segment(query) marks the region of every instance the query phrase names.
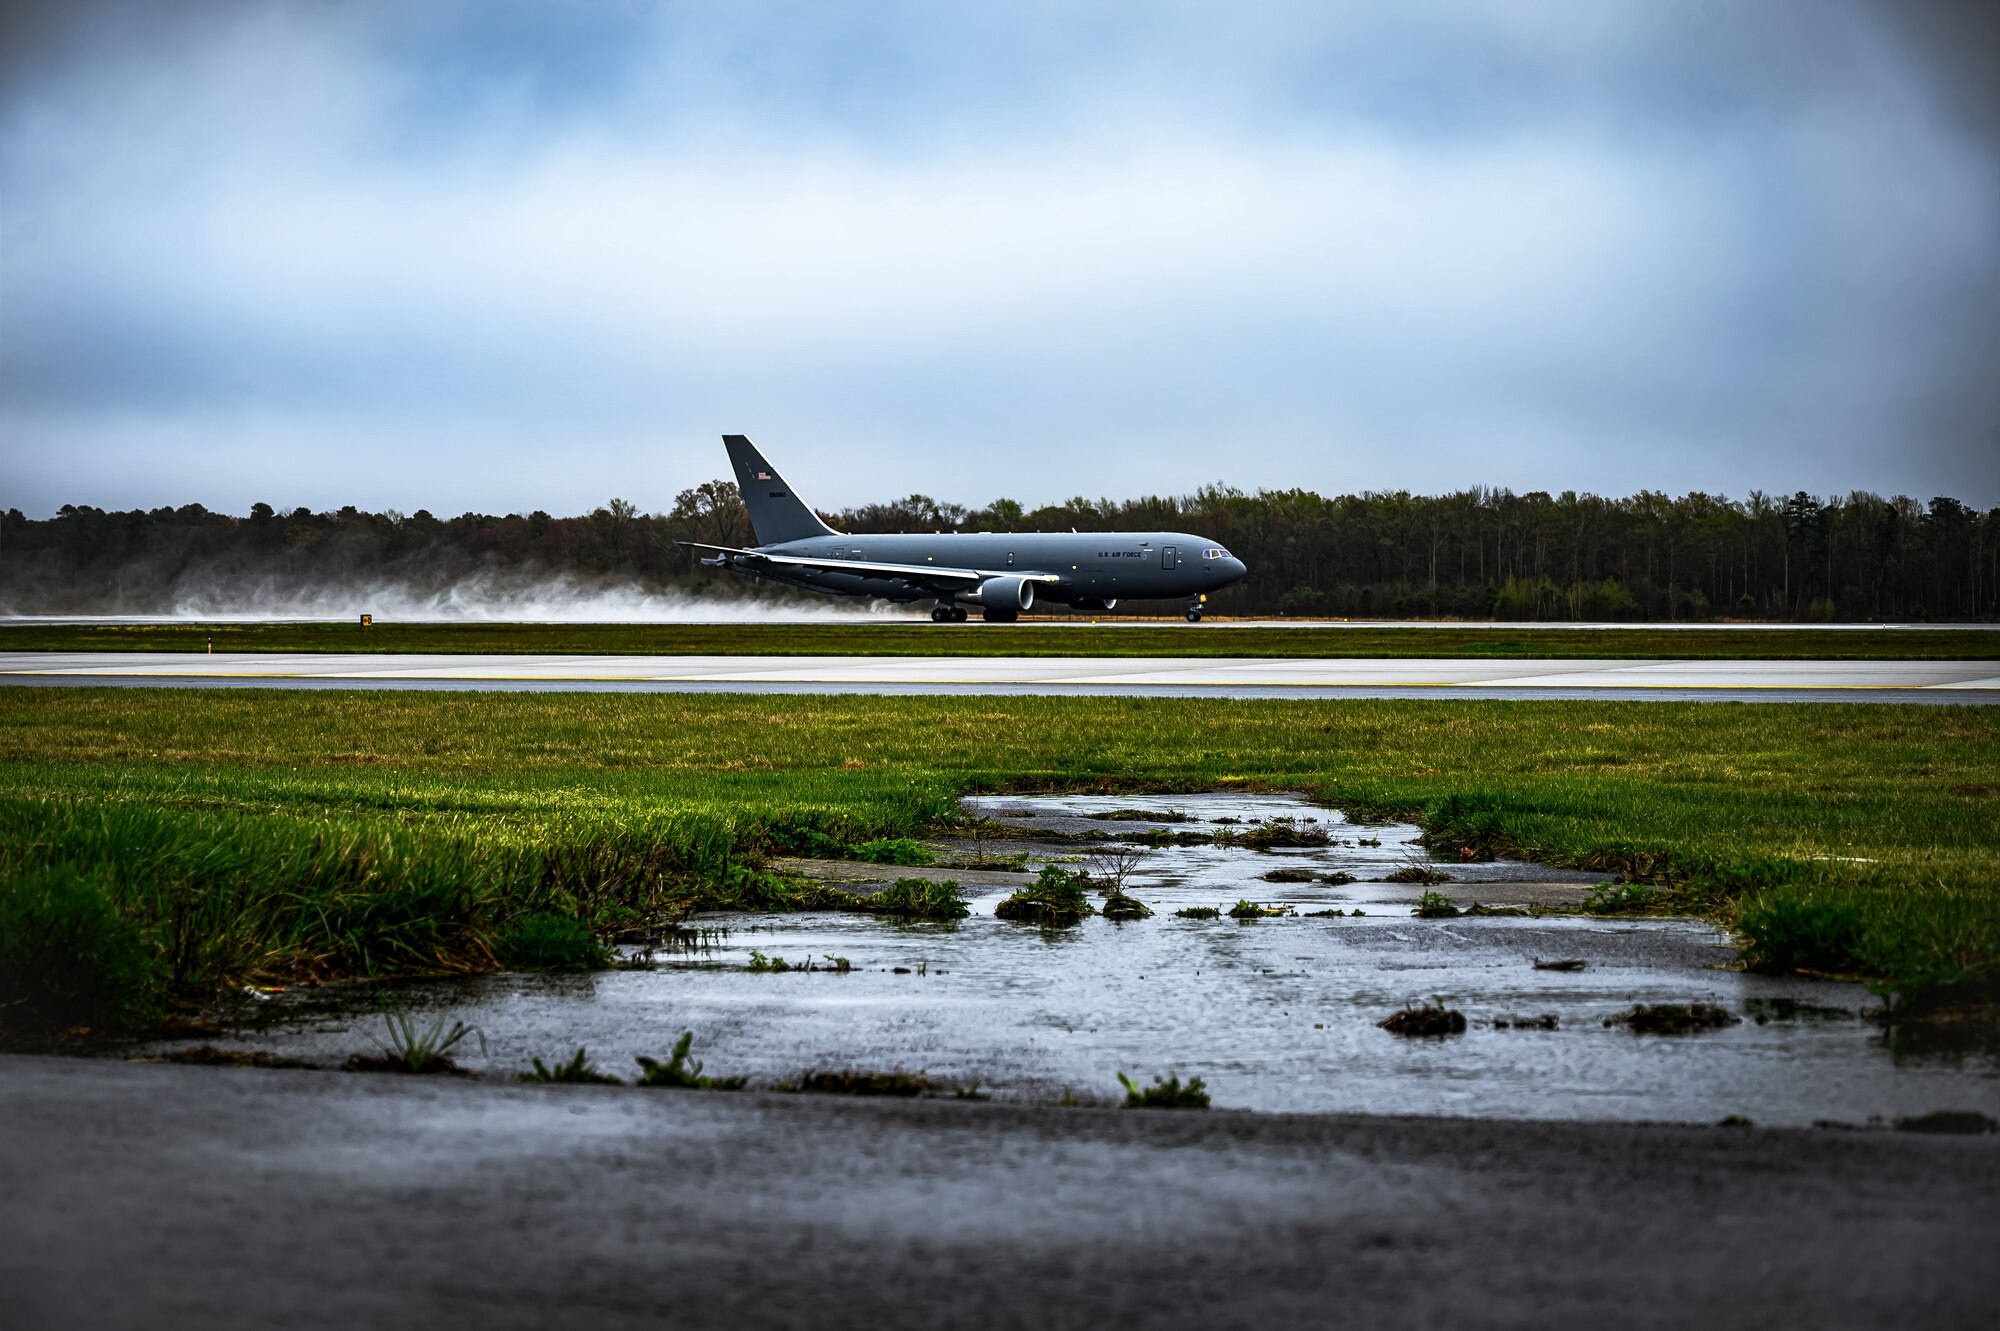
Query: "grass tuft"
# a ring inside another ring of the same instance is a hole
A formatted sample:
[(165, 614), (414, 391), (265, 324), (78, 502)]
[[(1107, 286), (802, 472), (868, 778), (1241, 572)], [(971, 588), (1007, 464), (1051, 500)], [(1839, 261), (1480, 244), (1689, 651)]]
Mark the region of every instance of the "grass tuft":
[(642, 1055), (635, 1058), (643, 1072), (636, 1084), (642, 1087), (730, 1091), (743, 1089), (749, 1079), (743, 1076), (724, 1078), (704, 1076), (700, 1061), (689, 1061), (693, 1032), (687, 1031), (678, 1039), (665, 1063)]
[(1209, 1109), (1210, 1098), (1200, 1077), (1193, 1077), (1183, 1084), (1177, 1074), (1155, 1078), (1151, 1085), (1142, 1087), (1121, 1071), (1117, 1076), (1126, 1093), (1124, 1108), (1133, 1109)]
[(543, 1083), (621, 1085), (619, 1079), (603, 1073), (587, 1061), (586, 1050), (579, 1046), (571, 1060), (546, 1067), (540, 1058), (533, 1058), (533, 1069), (516, 1074), (516, 1081), (524, 1083)]
[(369, 1037), (381, 1052), (378, 1056), (356, 1054), (344, 1065), (351, 1071), (381, 1071), (414, 1074), (450, 1073), (459, 1070), (449, 1053), (468, 1037), (477, 1036), (483, 1053), (487, 1044), (482, 1031), (445, 1013), (438, 1014), (428, 1025), (420, 1026), (414, 1017), (388, 996), (383, 999), (385, 1028), (383, 1037)]
[(931, 864), (935, 855), (924, 845), (911, 837), (873, 839), (851, 847), (849, 851), (851, 858), (864, 862), (902, 866), (921, 866)]
[(1074, 926), (1095, 912), (1087, 896), (1088, 879), (1086, 875), (1049, 863), (1041, 869), (1035, 885), (1015, 892), (996, 906), (995, 915), (1001, 919), (1050, 927)]
[(969, 917), (970, 910), (961, 897), (960, 885), (954, 881), (935, 882), (921, 879), (898, 879), (894, 884), (862, 899), (860, 905), (869, 912), (893, 917), (932, 920), (953, 920)]
[(1408, 1037), (1438, 1037), (1462, 1033), (1468, 1028), (1464, 1013), (1448, 1007), (1440, 997), (1433, 1003), (1406, 1006), (1378, 1024), (1392, 1034)]

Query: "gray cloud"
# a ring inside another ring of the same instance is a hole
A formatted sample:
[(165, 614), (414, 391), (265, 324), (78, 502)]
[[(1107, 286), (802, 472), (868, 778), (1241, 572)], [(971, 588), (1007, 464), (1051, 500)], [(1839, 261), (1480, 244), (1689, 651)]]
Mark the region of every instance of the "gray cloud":
[(616, 491), (652, 507), (721, 469), (716, 434), (748, 429), (829, 507), (915, 488), (966, 499), (1187, 490), (1204, 481), (1319, 488), (1870, 489), (2000, 500), (2000, 190), (1991, 95), (1962, 14), (1936, 6), (1633, 4), (1561, 13), (1539, 4), (957, 7), (922, 5), (11, 6), (0, 65), (0, 501), (43, 513), (65, 502), (581, 509)]

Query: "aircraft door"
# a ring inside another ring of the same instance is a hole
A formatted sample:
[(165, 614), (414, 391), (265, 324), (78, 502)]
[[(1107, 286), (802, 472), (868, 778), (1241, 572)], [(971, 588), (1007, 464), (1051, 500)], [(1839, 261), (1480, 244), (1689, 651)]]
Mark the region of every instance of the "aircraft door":
[(1162, 570), (1171, 570), (1177, 567), (1178, 559), (1178, 552), (1176, 546), (1169, 545), (1162, 548)]

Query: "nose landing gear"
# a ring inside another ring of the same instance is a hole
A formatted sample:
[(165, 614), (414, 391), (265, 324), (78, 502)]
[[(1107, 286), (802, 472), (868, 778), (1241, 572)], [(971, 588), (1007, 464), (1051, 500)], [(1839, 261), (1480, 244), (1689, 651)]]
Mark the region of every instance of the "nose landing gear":
[(1192, 623), (1201, 623), (1206, 596), (1202, 594), (1198, 594), (1189, 598), (1185, 615), (1187, 622)]

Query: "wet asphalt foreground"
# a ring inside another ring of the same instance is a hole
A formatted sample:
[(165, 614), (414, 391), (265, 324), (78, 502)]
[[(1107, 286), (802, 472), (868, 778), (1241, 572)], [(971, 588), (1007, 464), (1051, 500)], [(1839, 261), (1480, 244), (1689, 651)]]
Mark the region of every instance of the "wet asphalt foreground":
[[(1371, 1326), (1987, 1326), (1997, 1316), (1990, 1262), (2000, 1236), (2000, 1136), (1932, 1137), (1884, 1130), (1712, 1127), (1721, 1112), (1748, 1110), (1760, 1124), (1997, 1105), (1992, 1051), (1910, 1056), (1885, 1045), (1842, 987), (1714, 970), (1724, 941), (1696, 922), (1529, 918), (1411, 921), (1408, 890), (1378, 880), (1415, 854), (1414, 829), (1332, 823), (1336, 845), (1253, 858), (1197, 847), (1153, 860), (1142, 879), (1162, 918), (1045, 935), (990, 918), (1005, 881), (982, 884), (964, 927), (902, 927), (844, 914), (742, 922), (721, 951), (609, 976), (492, 976), (404, 987), (406, 1003), (477, 1019), (495, 1046), (463, 1060), (478, 1076), (421, 1078), (20, 1057), (0, 1061), (0, 1326), (699, 1325), (1255, 1325), (1340, 1322)], [(919, 1066), (949, 1085), (988, 1077), (995, 1102), (859, 1100), (510, 1083), (531, 1052), (560, 1058), (581, 1042), (608, 1072), (629, 1073), (633, 1050), (661, 1052), (685, 1023), (714, 1070), (766, 1085), (811, 1063)], [(259, 1019), (214, 1041), (338, 1062), (380, 1021), (359, 987), (245, 1003)], [(1402, 1042), (1372, 1026), (1381, 1009), (1437, 983), (1464, 990), (1475, 1014), (1559, 1004), (1563, 1028)], [(1139, 1112), (1051, 1105), (1060, 1084), (1102, 1093), (1117, 1066), (1145, 1072), (1171, 1059), (1209, 1075), (1219, 1103), (1320, 1112)], [(1231, 897), (1269, 864), (1358, 870), (1347, 886), (1255, 884), (1257, 899), (1366, 907), (1366, 916), (1236, 923), (1171, 919), (1173, 904)], [(1634, 1037), (1596, 1023), (1630, 995), (1719, 998), (1767, 1021), (1692, 1038)], [(1587, 891), (1527, 865), (1451, 866), (1458, 899), (1503, 902)], [(805, 955), (852, 949), (854, 974), (745, 974), (750, 946)], [(1092, 829), (1101, 801), (1065, 796), (1008, 812), (1047, 831)], [(1213, 818), (1281, 815), (1272, 797), (1190, 797), (1179, 812)], [(1525, 963), (1558, 943), (1592, 958), (1582, 974), (1548, 976)], [(929, 956), (932, 973), (890, 966)]]
[(215, 1069), (17, 1056), (0, 1059), (0, 1278), (8, 1327), (720, 1325), (784, 1326), (1143, 1325), (1949, 1327), (1993, 1324), (1992, 1259), (2000, 1232), (2000, 1138), (1572, 1123), (1160, 1112), (497, 1084), (318, 1072)]

